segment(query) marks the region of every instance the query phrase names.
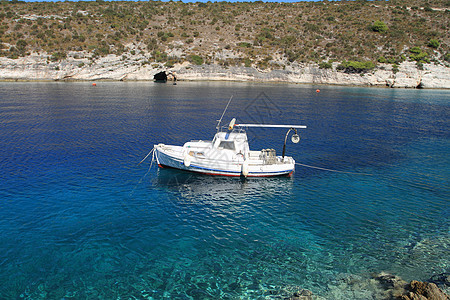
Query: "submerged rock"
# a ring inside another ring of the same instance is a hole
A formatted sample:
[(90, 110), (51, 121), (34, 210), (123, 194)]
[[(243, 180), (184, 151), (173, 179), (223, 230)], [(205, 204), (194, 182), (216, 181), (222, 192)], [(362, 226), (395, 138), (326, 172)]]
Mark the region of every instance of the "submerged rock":
[(290, 297), (289, 300), (318, 300), (325, 299), (315, 295), (310, 291), (305, 289), (303, 289), (299, 291), (294, 293), (293, 296)]
[(407, 288), (408, 283), (399, 277), (394, 275), (382, 272), (383, 273), (378, 274), (374, 279), (379, 282), (380, 286), (385, 291), (380, 294), (384, 294), (385, 299), (397, 299), (397, 298), (402, 296), (406, 291), (406, 286)]
[(440, 273), (442, 274), (437, 274), (432, 276), (432, 277), (427, 281), (435, 284), (442, 289), (450, 287), (450, 273)]
[(427, 300), (425, 299), (432, 300), (449, 300), (450, 297), (447, 295), (433, 283), (415, 281), (411, 281), (407, 288), (408, 292), (402, 295), (400, 299), (405, 300)]
[(413, 280), (409, 284), (405, 281), (399, 277), (391, 274), (385, 273), (381, 273), (374, 278), (380, 283), (380, 286), (384, 289), (385, 293), (384, 292), (385, 297), (381, 299), (390, 299), (413, 300), (450, 300), (450, 297), (437, 286), (436, 284), (428, 282), (422, 282)]
[[(323, 295), (324, 299), (346, 300), (355, 299), (395, 300), (450, 300), (449, 296), (435, 284), (430, 282), (411, 281), (410, 284), (398, 276), (383, 272), (378, 274), (373, 274), (371, 278), (359, 276), (351, 274), (342, 274), (336, 277), (336, 281), (328, 286), (328, 291)], [(432, 276), (440, 282), (446, 282), (447, 278), (445, 273), (441, 276)], [(319, 299), (317, 298), (295, 298), (295, 294), (289, 300), (310, 299)]]

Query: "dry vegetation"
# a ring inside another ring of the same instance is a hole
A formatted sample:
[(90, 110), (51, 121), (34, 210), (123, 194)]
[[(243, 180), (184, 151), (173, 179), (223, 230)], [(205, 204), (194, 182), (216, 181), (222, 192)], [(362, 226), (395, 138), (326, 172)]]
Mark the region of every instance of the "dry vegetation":
[(260, 68), (280, 68), (293, 62), (317, 62), (323, 68), (331, 67), (331, 61), (340, 61), (342, 69), (359, 71), (372, 68), (379, 62), (397, 64), (407, 59), (416, 61), (420, 64), (431, 61), (448, 64), (450, 60), (449, 37), (450, 2), (446, 0), (433, 0), (405, 1), (401, 0), (379, 1), (333, 1), (286, 3), (266, 3), (260, 2), (232, 3), (224, 2), (192, 3), (152, 1), (146, 2), (134, 2), (118, 1), (111, 2), (97, 1), (28, 3), (0, 1), (0, 56), (15, 58), (26, 56), (32, 52), (49, 53), (51, 60), (61, 60), (74, 53), (86, 53), (93, 59), (110, 54), (123, 55), (143, 54), (149, 63), (163, 63), (169, 66), (179, 62), (188, 61), (196, 64), (211, 63), (226, 65), (256, 66)]

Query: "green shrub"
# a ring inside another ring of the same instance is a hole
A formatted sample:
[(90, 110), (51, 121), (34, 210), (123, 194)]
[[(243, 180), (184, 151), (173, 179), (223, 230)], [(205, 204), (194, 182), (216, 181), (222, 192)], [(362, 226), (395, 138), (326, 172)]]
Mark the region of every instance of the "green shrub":
[(386, 63), (386, 58), (384, 56), (380, 56), (377, 61), (380, 63)]
[(57, 51), (59, 52), (54, 52), (51, 57), (50, 60), (55, 62), (56, 61), (57, 61), (67, 58), (67, 54), (65, 52)]
[(158, 51), (159, 50), (154, 50), (152, 54), (155, 59), (156, 62), (166, 62), (168, 58), (168, 57), (167, 53)]
[(320, 33), (320, 27), (318, 25), (311, 23), (306, 22), (304, 23), (305, 31), (315, 32)]
[(418, 61), (417, 60), (416, 65), (419, 70), (424, 70), (423, 66), (423, 62), (422, 61)]
[(102, 41), (98, 46), (94, 53), (97, 56), (105, 56), (109, 54), (110, 54), (110, 48), (108, 44), (104, 41)]
[(424, 52), (418, 47), (414, 47), (409, 50), (411, 54), (410, 55), (409, 57), (411, 60), (423, 63), (429, 63), (430, 61), (429, 56), (428, 58), (428, 53)]
[(265, 28), (263, 28), (261, 32), (257, 35), (257, 39), (263, 41), (267, 39), (268, 40), (273, 40), (274, 38), (273, 33), (272, 35), (273, 29)]
[(413, 47), (410, 49), (409, 50), (410, 53), (417, 54), (421, 53), (422, 51), (419, 47), (415, 46), (417, 47)]
[(444, 55), (444, 59), (445, 61), (450, 63), (450, 53), (448, 52)]
[(429, 47), (437, 49), (440, 45), (439, 41), (435, 39), (430, 39), (429, 43), (428, 44)]
[(392, 70), (395, 75), (399, 70), (399, 66), (397, 64), (393, 64), (392, 66)]
[(19, 53), (17, 49), (14, 46), (9, 49), (9, 53), (7, 57), (11, 59), (18, 59), (19, 57)]
[(342, 63), (337, 66), (337, 70), (342, 70), (346, 73), (361, 73), (366, 72), (375, 68), (375, 64), (373, 62), (369, 61), (362, 62), (356, 61), (343, 61)]
[(300, 53), (296, 52), (297, 51), (287, 50), (286, 53), (285, 53), (289, 62), (293, 62), (297, 60), (300, 56)]
[(370, 27), (371, 30), (375, 32), (378, 32), (383, 33), (387, 32), (388, 28), (386, 24), (382, 21), (378, 20), (379, 21), (375, 21)]
[(332, 68), (332, 64), (328, 62), (322, 62), (320, 63), (319, 64), (319, 69), (330, 69)]
[(192, 55), (189, 57), (189, 61), (194, 64), (197, 65), (202, 65), (204, 61), (202, 57), (197, 55)]
[(158, 31), (160, 32), (157, 32), (157, 36), (162, 40), (160, 41), (167, 41), (169, 37), (174, 37), (174, 34), (170, 32), (167, 33), (162, 31)]
[(148, 39), (146, 45), (147, 43), (147, 48), (149, 51), (156, 50), (158, 47), (158, 43), (156, 39), (154, 38), (150, 38), (152, 39)]
[(16, 46), (19, 51), (24, 51), (25, 47), (26, 49), (27, 43), (25, 40), (21, 39), (16, 42)]
[(242, 42), (238, 43), (238, 46), (245, 48), (251, 48), (252, 46), (252, 44), (247, 42)]

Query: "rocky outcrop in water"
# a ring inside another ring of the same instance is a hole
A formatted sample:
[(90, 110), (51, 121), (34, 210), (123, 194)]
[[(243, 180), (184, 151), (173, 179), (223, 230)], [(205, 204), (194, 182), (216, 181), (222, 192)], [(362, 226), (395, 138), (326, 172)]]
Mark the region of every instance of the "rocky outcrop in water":
[(408, 291), (399, 298), (402, 300), (449, 300), (450, 297), (447, 295), (433, 283), (414, 281), (412, 281), (406, 288)]
[(374, 281), (376, 282), (379, 289), (379, 293), (380, 299), (397, 299), (402, 296), (405, 292), (405, 287), (407, 286), (407, 282), (397, 276), (383, 272), (373, 277)]
[(312, 300), (335, 299), (364, 299), (387, 300), (450, 300), (450, 297), (441, 289), (450, 286), (449, 282), (450, 276), (446, 273), (433, 276), (430, 281), (438, 279), (437, 285), (433, 282), (428, 282), (412, 281), (408, 283), (398, 276), (383, 272), (378, 274), (374, 274), (371, 278), (365, 278), (357, 275), (349, 274), (342, 274), (336, 277), (334, 281), (328, 285), (327, 292), (322, 296), (314, 295), (310, 290), (300, 289), (287, 299), (292, 300)]
[(125, 80), (136, 81), (152, 81), (155, 74), (162, 71), (176, 72), (178, 80), (202, 80), (278, 82), (347, 85), (391, 87), (398, 88), (439, 88), (450, 89), (450, 68), (442, 65), (424, 64), (423, 70), (419, 70), (414, 62), (403, 62), (395, 73), (390, 65), (382, 65), (377, 69), (369, 72), (349, 74), (336, 69), (337, 63), (334, 63), (332, 69), (320, 69), (317, 64), (280, 64), (280, 69), (258, 69), (254, 67), (234, 66), (227, 67), (216, 65), (193, 65), (189, 63), (177, 64), (169, 69), (160, 64), (148, 62), (145, 55), (123, 56), (110, 55), (93, 60), (88, 52), (71, 53), (64, 61), (51, 61), (49, 56), (35, 53), (23, 58), (11, 59), (0, 57), (0, 80), (11, 80), (15, 81), (24, 80), (52, 81), (65, 80), (106, 80), (121, 81)]
[(295, 292), (293, 296), (288, 299), (290, 300), (323, 300), (324, 298), (319, 297), (313, 294), (311, 291), (303, 289), (298, 292)]

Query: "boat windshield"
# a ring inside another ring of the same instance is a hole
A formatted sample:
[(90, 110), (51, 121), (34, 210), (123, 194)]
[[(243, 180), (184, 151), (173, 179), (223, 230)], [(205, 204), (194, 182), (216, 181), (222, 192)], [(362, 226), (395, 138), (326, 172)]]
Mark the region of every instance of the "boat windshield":
[(231, 150), (235, 150), (235, 145), (234, 141), (221, 141), (218, 147), (224, 149)]

